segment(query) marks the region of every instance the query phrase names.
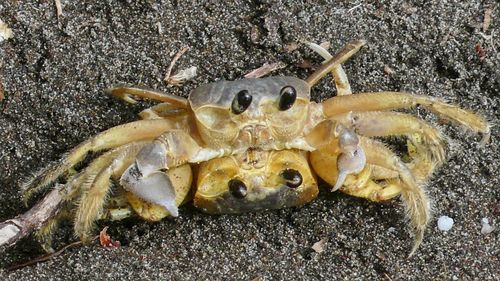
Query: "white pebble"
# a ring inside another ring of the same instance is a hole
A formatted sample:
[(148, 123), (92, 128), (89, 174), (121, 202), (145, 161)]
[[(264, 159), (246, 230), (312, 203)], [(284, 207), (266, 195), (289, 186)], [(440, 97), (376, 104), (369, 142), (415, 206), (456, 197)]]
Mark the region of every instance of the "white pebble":
[(489, 220), (487, 218), (483, 218), (482, 221), (481, 235), (482, 234), (486, 234), (484, 235), (491, 233), (495, 228), (489, 224)]
[(441, 216), (438, 220), (438, 226), (439, 230), (444, 231), (449, 231), (452, 227), (454, 222), (453, 219), (447, 216)]

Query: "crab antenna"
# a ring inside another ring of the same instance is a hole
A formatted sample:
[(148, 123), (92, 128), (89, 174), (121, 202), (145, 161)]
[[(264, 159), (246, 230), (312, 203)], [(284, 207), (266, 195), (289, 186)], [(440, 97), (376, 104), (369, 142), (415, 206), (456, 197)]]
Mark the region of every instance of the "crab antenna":
[(322, 65), (312, 74), (305, 80), (311, 87), (315, 85), (324, 77), (334, 69), (334, 68), (343, 63), (360, 50), (360, 48), (366, 44), (366, 40), (355, 40), (348, 44), (338, 52), (327, 62)]

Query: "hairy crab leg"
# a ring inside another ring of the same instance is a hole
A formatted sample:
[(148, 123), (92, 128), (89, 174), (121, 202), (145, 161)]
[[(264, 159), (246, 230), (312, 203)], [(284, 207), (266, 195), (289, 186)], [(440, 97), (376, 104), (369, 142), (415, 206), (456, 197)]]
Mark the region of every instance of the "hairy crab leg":
[[(371, 164), (388, 170), (397, 172), (397, 178), (389, 181), (389, 185), (384, 188), (390, 188), (380, 193), (381, 188), (377, 187), (375, 182), (368, 181), (365, 187), (371, 189), (377, 193), (373, 194), (369, 190), (361, 191), (363, 187), (359, 188), (357, 193), (347, 189), (346, 192), (356, 196), (361, 196), (371, 200), (378, 201), (391, 198), (397, 194), (399, 188), (406, 210), (406, 214), (414, 227), (415, 235), (415, 242), (410, 254), (414, 253), (422, 241), (425, 228), (430, 219), (430, 204), (424, 189), (418, 184), (412, 174), (412, 171), (389, 149), (382, 144), (360, 136), (361, 143), (366, 152), (366, 160), (369, 165)], [(332, 145), (326, 146), (318, 150), (311, 153), (311, 163), (313, 168), (319, 176), (332, 185), (336, 184), (337, 177), (331, 171), (336, 165), (339, 152), (338, 144), (332, 143)], [(345, 181), (355, 181), (355, 179), (349, 178)]]
[[(335, 83), (338, 96), (344, 95), (348, 95), (353, 94), (346, 74), (341, 64), (337, 64), (331, 71), (332, 76)], [(311, 42), (306, 42), (306, 45), (325, 59), (324, 64), (331, 60), (333, 57), (326, 49), (319, 45)]]
[(362, 93), (345, 96), (339, 96), (328, 99), (322, 103), (324, 115), (328, 117), (333, 117), (336, 115), (352, 112), (379, 111), (385, 110), (404, 109), (412, 108), (420, 105), (429, 110), (439, 115), (447, 118), (464, 126), (469, 128), (475, 132), (483, 133), (483, 138), (480, 144), (484, 144), (489, 140), (490, 132), (490, 126), (485, 119), (467, 110), (465, 110), (457, 106), (448, 104), (441, 100), (436, 98), (411, 94), (402, 92), (381, 92), (377, 93)]
[(75, 234), (79, 236), (82, 240), (87, 240), (89, 231), (92, 227), (94, 222), (103, 211), (103, 206), (109, 193), (110, 185), (110, 178), (121, 175), (126, 168), (133, 162), (138, 152), (144, 146), (144, 142), (137, 144), (132, 144), (123, 146), (107, 153), (98, 158), (99, 162), (91, 169), (94, 170), (97, 165), (100, 169), (96, 174), (92, 173), (86, 176), (85, 181), (81, 187), (83, 194), (79, 203), (74, 222), (74, 226)]
[(164, 132), (175, 127), (170, 121), (162, 119), (154, 120), (141, 120), (117, 126), (109, 129), (85, 141), (74, 148), (61, 159), (57, 162), (40, 171), (26, 183), (22, 185), (21, 189), (24, 195), (25, 200), (29, 199), (33, 194), (47, 186), (56, 180), (60, 176), (85, 158), (89, 152), (96, 152), (120, 146), (132, 142), (143, 140), (150, 140), (159, 136)]
[(366, 41), (362, 40), (356, 40), (349, 43), (344, 47), (337, 53), (327, 62), (323, 64), (312, 74), (305, 80), (311, 87), (315, 85), (324, 77), (333, 70), (338, 68), (339, 65), (343, 63), (360, 50), (360, 48), (366, 44)]
[(187, 109), (189, 107), (187, 99), (173, 95), (152, 90), (135, 87), (113, 87), (105, 90), (105, 92), (133, 104), (138, 101), (131, 96), (136, 96), (141, 98), (145, 98), (163, 102), (172, 104), (179, 108)]

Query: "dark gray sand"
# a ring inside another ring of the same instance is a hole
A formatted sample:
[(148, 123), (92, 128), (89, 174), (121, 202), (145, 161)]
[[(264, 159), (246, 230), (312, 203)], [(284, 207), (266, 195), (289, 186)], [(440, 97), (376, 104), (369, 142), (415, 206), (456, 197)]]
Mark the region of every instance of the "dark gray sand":
[[(332, 53), (351, 40), (364, 37), (370, 44), (344, 65), (356, 92), (385, 90), (406, 91), (443, 98), (480, 113), (497, 126), (499, 109), (499, 6), (493, 1), (354, 1), (276, 1), (189, 1), (91, 1), (62, 1), (63, 14), (58, 21), (53, 0), (41, 1), (1, 1), (0, 18), (13, 29), (14, 38), (0, 43), (0, 80), (5, 98), (0, 104), (0, 219), (7, 219), (25, 211), (18, 190), (20, 182), (85, 139), (103, 130), (135, 119), (135, 114), (152, 103), (131, 106), (103, 94), (103, 88), (118, 84), (141, 85), (184, 96), (198, 85), (220, 79), (236, 79), (267, 62), (284, 61), (288, 66), (276, 74), (306, 77), (310, 71), (297, 66), (305, 60), (319, 64), (320, 58), (302, 46), (291, 52), (285, 46), (305, 40), (330, 43)], [(253, 280), (328, 280), (337, 279), (360, 280), (374, 279), (391, 280), (499, 280), (500, 210), (498, 126), (493, 127), (491, 143), (478, 149), (479, 137), (449, 124), (442, 124), (443, 131), (453, 140), (448, 153), (449, 160), (428, 183), (428, 192), (432, 196), (435, 216), (428, 227), (424, 241), (414, 257), (406, 258), (412, 243), (411, 233), (407, 230), (400, 201), (377, 204), (324, 190), (314, 202), (304, 207), (242, 215), (209, 216), (189, 206), (182, 208), (179, 219), (152, 224), (135, 220), (109, 224), (109, 233), (124, 244), (118, 250), (107, 250), (95, 244), (71, 249), (50, 261), (12, 272), (0, 271), (0, 277), (9, 280), (127, 280), (148, 279), (177, 280)], [(185, 45), (192, 47), (178, 62), (176, 69), (198, 66), (199, 75), (180, 89), (167, 87), (162, 79), (174, 53)], [(32, 236), (2, 253), (0, 267), (6, 267), (44, 254)], [(313, 91), (314, 101), (334, 96), (334, 89), (326, 79)], [(56, 248), (74, 241), (70, 225), (65, 224), (57, 236)], [(437, 217), (447, 214), (456, 221), (449, 233), (437, 230)], [(486, 218), (498, 229), (487, 235), (481, 234), (481, 218)], [(310, 246), (323, 239), (328, 239), (324, 252), (316, 253)], [(484, 14), (489, 7), (493, 9), (489, 28), (483, 32)], [(433, 122), (440, 121), (420, 108), (413, 112)], [(389, 75), (384, 72), (385, 65), (393, 70)], [(485, 51), (478, 55), (476, 43)]]

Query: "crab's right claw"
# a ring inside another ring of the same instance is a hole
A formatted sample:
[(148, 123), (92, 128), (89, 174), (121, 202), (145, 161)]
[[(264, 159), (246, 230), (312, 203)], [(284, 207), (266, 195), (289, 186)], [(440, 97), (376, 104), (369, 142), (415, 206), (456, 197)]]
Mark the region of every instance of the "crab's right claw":
[(175, 201), (176, 197), (174, 186), (166, 173), (162, 171), (166, 166), (165, 161), (167, 153), (165, 147), (159, 142), (154, 142), (143, 147), (137, 156), (135, 163), (128, 167), (126, 171), (121, 175), (120, 182), (124, 189), (132, 193), (138, 197), (148, 202), (160, 205), (169, 211), (172, 216), (178, 217), (178, 209)]
[(366, 164), (366, 156), (364, 151), (360, 144), (358, 136), (351, 130), (347, 128), (342, 125), (340, 125), (338, 129), (339, 133), (339, 147), (342, 152), (337, 159), (337, 164), (338, 174), (335, 185), (332, 190), (332, 192), (337, 190), (341, 188), (348, 174), (354, 174), (358, 173), (362, 171)]
[(136, 164), (133, 164), (125, 171), (120, 180), (120, 184), (124, 187), (124, 189), (132, 193), (138, 197), (148, 202), (160, 205), (169, 211), (170, 214), (174, 217), (178, 217), (178, 208), (175, 201), (176, 197), (175, 190), (168, 176), (163, 172), (155, 172), (146, 176), (142, 176)]

